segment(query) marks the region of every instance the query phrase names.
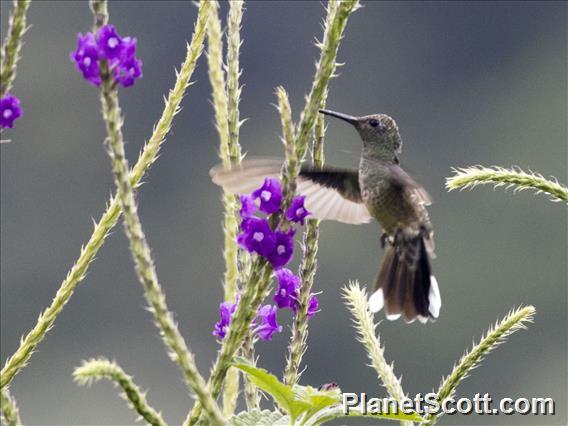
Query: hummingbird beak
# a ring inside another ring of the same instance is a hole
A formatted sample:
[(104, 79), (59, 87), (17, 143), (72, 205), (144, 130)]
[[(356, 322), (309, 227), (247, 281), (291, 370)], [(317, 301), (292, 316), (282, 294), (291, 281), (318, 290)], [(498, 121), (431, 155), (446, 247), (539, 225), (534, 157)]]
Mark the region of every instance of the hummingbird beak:
[(324, 109), (320, 109), (319, 112), (326, 115), (341, 119), (355, 126), (359, 123), (359, 122), (358, 118), (353, 116), (333, 111)]

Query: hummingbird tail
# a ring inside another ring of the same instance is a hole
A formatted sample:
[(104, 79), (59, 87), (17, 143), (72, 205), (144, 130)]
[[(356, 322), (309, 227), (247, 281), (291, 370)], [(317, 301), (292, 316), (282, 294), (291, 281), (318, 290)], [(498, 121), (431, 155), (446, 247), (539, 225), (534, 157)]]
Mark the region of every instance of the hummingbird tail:
[(438, 317), (441, 305), (441, 300), (437, 280), (431, 273), (429, 255), (423, 235), (405, 236), (400, 232), (393, 240), (386, 242), (384, 258), (375, 285), (373, 293), (370, 298), (369, 305), (372, 312), (378, 312), (384, 307), (387, 320), (396, 320), (402, 315), (406, 322), (412, 322), (417, 319), (424, 324), (429, 318), (434, 320)]

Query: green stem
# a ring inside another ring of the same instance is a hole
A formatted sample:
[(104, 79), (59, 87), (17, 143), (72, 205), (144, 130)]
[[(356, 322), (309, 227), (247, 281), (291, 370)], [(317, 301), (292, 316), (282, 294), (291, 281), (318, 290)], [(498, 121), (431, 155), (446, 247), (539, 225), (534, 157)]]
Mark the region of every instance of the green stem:
[(92, 12), (94, 21), (93, 24), (93, 33), (97, 34), (96, 33), (100, 28), (108, 23), (109, 15), (108, 13), (107, 0), (90, 0), (89, 5)]
[[(252, 265), (252, 271), (233, 317), (232, 317), (228, 332), (224, 339), (211, 373), (208, 384), (214, 399), (218, 396), (222, 387), (226, 374), (235, 355), (241, 346), (266, 292), (269, 285), (272, 272), (272, 269), (265, 259), (258, 257)], [(202, 409), (201, 405), (198, 401), (192, 409), (185, 421), (183, 425), (195, 425), (199, 420)]]
[[(8, 358), (0, 374), (0, 388), (4, 388), (27, 363), (38, 344), (42, 341), (48, 331), (53, 325), (57, 317), (72, 295), (76, 287), (85, 277), (89, 266), (112, 229), (116, 225), (121, 213), (117, 197), (110, 199), (109, 205), (99, 221), (95, 226), (92, 234), (86, 245), (82, 247), (80, 255), (61, 284), (50, 306), (41, 313), (35, 326), (25, 335), (15, 353)], [(132, 187), (139, 186), (142, 178), (150, 167), (157, 159), (162, 144), (171, 127), (173, 119), (179, 110), (180, 103), (189, 84), (198, 59), (202, 51), (208, 12), (209, 2), (202, 2), (191, 42), (187, 47), (187, 55), (176, 80), (174, 87), (169, 93), (164, 109), (150, 139), (144, 147), (136, 164), (130, 172), (129, 176)]]
[[(334, 16), (324, 33), (324, 42), (320, 45), (321, 53), (317, 66), (313, 84), (300, 120), (299, 132), (295, 138), (296, 154), (299, 161), (295, 169), (290, 171), (290, 181), (294, 181), (299, 172), (299, 164), (305, 154), (310, 137), (312, 133), (318, 109), (327, 90), (328, 83), (333, 74), (336, 67), (335, 62), (340, 41), (349, 16), (358, 7), (358, 0), (346, 0), (341, 2), (333, 0), (332, 5), (328, 6), (328, 14)], [(257, 259), (252, 266), (252, 272), (229, 328), (229, 333), (225, 338), (216, 360), (208, 383), (214, 397), (218, 396), (224, 380), (232, 358), (240, 347), (257, 310), (266, 294), (269, 285), (272, 270), (263, 259)], [(198, 422), (201, 414), (201, 405), (196, 403), (186, 419), (184, 425), (193, 425)], [(275, 216), (270, 219), (271, 224), (278, 223), (280, 218)], [(286, 220), (282, 220), (281, 226), (286, 226)]]
[(340, 1), (334, 0), (330, 0), (328, 4), (327, 13), (327, 17), (325, 22), (323, 42), (318, 44), (321, 52), (319, 60), (316, 66), (316, 71), (311, 90), (304, 108), (301, 115), (296, 140), (297, 157), (301, 160), (303, 159), (312, 136), (314, 125), (320, 106), (328, 88), (329, 81), (333, 76), (337, 66), (336, 61), (338, 49), (350, 14), (356, 10), (359, 5), (358, 0), (346, 0)]
[[(437, 393), (437, 400), (441, 402), (453, 396), (457, 387), (460, 383), (484, 358), (489, 353), (499, 345), (505, 341), (508, 336), (518, 330), (527, 328), (524, 323), (533, 321), (535, 310), (534, 306), (526, 306), (513, 310), (500, 322), (489, 329), (479, 343), (472, 348), (470, 352), (464, 354), (449, 376), (443, 380)], [(438, 414), (429, 414), (426, 418), (425, 424), (430, 425), (434, 425), (437, 420)]]
[(552, 201), (560, 201), (568, 203), (568, 188), (562, 185), (556, 180), (551, 180), (545, 179), (542, 175), (533, 172), (527, 173), (518, 168), (507, 169), (495, 166), (491, 167), (476, 166), (465, 168), (453, 168), (455, 175), (446, 179), (446, 186), (449, 190), (460, 189), (471, 189), (480, 184), (492, 184), (496, 187), (503, 186), (507, 188), (514, 187), (516, 191), (528, 189), (534, 190), (538, 193), (544, 193), (549, 195)]
[[(376, 326), (371, 313), (368, 308), (368, 299), (366, 291), (360, 287), (358, 283), (350, 283), (348, 287), (344, 289), (343, 295), (347, 306), (353, 317), (354, 326), (358, 335), (358, 339), (364, 346), (371, 363), (383, 385), (386, 389), (390, 397), (399, 402), (406, 396), (403, 390), (400, 379), (395, 376), (393, 364), (388, 364), (384, 356), (384, 347), (381, 345), (380, 340), (376, 335)], [(401, 426), (413, 426), (412, 422), (401, 421)]]
[[(319, 235), (319, 220), (309, 218), (303, 238), (303, 258), (299, 268), (301, 283), (298, 300), (298, 309), (294, 318), (292, 329), (291, 339), (288, 350), (287, 364), (285, 369), (284, 378), (285, 383), (292, 386), (298, 383), (302, 358), (307, 348), (308, 326), (309, 319), (307, 314), (315, 275), (317, 268), (317, 258)], [(312, 153), (312, 159), (316, 167), (321, 168), (324, 162), (324, 153), (323, 149), (325, 134), (324, 116), (320, 114), (316, 120), (315, 132)], [(320, 108), (324, 108), (327, 95), (326, 90)]]
[(3, 422), (7, 426), (21, 426), (22, 422), (20, 418), (19, 411), (15, 400), (11, 394), (8, 388), (3, 388), (0, 392), (0, 411), (2, 415)]
[(288, 95), (283, 87), (277, 87), (275, 92), (278, 100), (278, 110), (280, 114), (282, 133), (282, 140), (284, 144), (285, 152), (285, 163), (282, 175), (283, 192), (285, 196), (284, 205), (284, 209), (288, 208), (296, 191), (296, 179), (299, 168), (299, 164), (295, 144), (295, 128), (292, 117), (292, 113)]
[(166, 424), (160, 414), (148, 404), (145, 394), (141, 390), (134, 382), (131, 376), (127, 375), (120, 366), (103, 358), (98, 359), (94, 359), (84, 362), (82, 366), (75, 369), (73, 373), (74, 379), (80, 384), (91, 384), (92, 381), (98, 381), (105, 378), (111, 381), (117, 386), (121, 388), (123, 392), (122, 396), (130, 403), (131, 408), (137, 412), (141, 417), (151, 425), (156, 426), (165, 426)]
[(241, 124), (239, 106), (241, 91), (239, 80), (241, 73), (239, 61), (240, 49), (242, 43), (240, 33), (243, 11), (244, 0), (232, 0), (229, 4), (229, 9), (227, 31), (227, 87), (228, 109), (228, 138), (229, 156), (231, 164), (239, 164), (242, 158), (241, 147), (239, 141), (239, 132)]
[[(249, 379), (247, 375), (244, 375), (245, 386), (244, 387), (245, 400), (248, 411), (257, 410), (259, 409), (259, 394), (256, 385)], [(242, 349), (242, 355), (249, 361), (252, 366), (256, 366), (255, 346), (254, 348), (255, 338), (253, 333), (250, 329), (246, 335)]]
[(142, 227), (139, 216), (133, 188), (128, 177), (129, 166), (125, 155), (122, 128), (123, 121), (118, 99), (118, 91), (107, 66), (103, 63), (101, 69), (102, 84), (101, 93), (103, 116), (106, 125), (108, 137), (106, 141), (111, 162), (119, 202), (124, 218), (125, 231), (130, 243), (130, 249), (134, 259), (135, 267), (139, 280), (144, 287), (145, 295), (156, 324), (160, 331), (167, 348), (172, 352), (172, 357), (182, 371), (187, 385), (196, 395), (203, 405), (207, 416), (213, 424), (224, 424), (225, 421), (215, 401), (211, 396), (204, 379), (198, 372), (193, 355), (189, 350), (167, 306), (164, 294), (159, 283), (151, 251)]
[[(240, 90), (238, 81), (240, 72), (239, 67), (240, 30), (243, 1), (234, 1), (230, 3), (227, 37), (228, 46), (227, 61), (227, 82), (223, 68), (223, 45), (221, 23), (219, 16), (219, 3), (213, 0), (210, 12), (209, 24), (207, 29), (208, 49), (207, 56), (210, 82), (212, 87), (216, 126), (219, 136), (220, 145), (219, 154), (223, 164), (227, 169), (241, 162), (241, 149), (239, 143), (239, 102)], [(225, 263), (224, 286), (224, 300), (230, 302), (234, 302), (237, 294), (237, 284), (239, 275), (238, 262), (238, 248), (236, 242), (236, 238), (238, 230), (238, 205), (236, 197), (232, 194), (224, 193), (223, 198), (224, 212), (224, 257)], [(239, 371), (232, 368), (228, 371), (223, 394), (223, 411), (226, 417), (232, 415), (236, 408), (239, 386)]]
[(23, 35), (26, 31), (26, 13), (32, 0), (14, 0), (13, 5), (13, 10), (9, 20), (9, 27), (7, 35), (2, 46), (1, 53), (0, 84), (0, 98), (4, 97), (11, 89), (16, 75), (17, 62), (19, 61)]

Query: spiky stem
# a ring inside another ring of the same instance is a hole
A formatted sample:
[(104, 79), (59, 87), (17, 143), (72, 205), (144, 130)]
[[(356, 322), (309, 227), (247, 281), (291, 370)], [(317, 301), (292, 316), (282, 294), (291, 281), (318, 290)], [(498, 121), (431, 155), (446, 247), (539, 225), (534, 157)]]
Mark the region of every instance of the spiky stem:
[(148, 404), (145, 394), (134, 382), (131, 376), (127, 375), (119, 365), (104, 358), (100, 358), (82, 362), (82, 366), (75, 369), (73, 373), (74, 380), (81, 385), (89, 385), (94, 381), (98, 381), (106, 378), (122, 390), (122, 397), (129, 402), (129, 406), (151, 425), (156, 426), (164, 426), (166, 425), (160, 413), (155, 410)]
[(9, 26), (7, 34), (2, 46), (1, 53), (0, 84), (0, 98), (4, 97), (11, 89), (16, 75), (16, 71), (17, 63), (20, 57), (20, 52), (22, 44), (22, 38), (27, 29), (26, 24), (26, 13), (32, 0), (14, 0), (13, 5), (13, 10), (9, 20)]
[[(238, 138), (240, 125), (238, 108), (240, 94), (239, 81), (239, 73), (240, 24), (242, 17), (242, 1), (230, 2), (229, 21), (227, 37), (228, 44), (227, 63), (227, 82), (223, 68), (223, 45), (221, 23), (219, 16), (219, 5), (217, 1), (213, 1), (210, 11), (210, 18), (207, 32), (208, 46), (207, 56), (210, 82), (212, 87), (215, 120), (220, 142), (219, 154), (224, 166), (229, 168), (240, 163), (241, 159), (241, 151)], [(224, 286), (224, 300), (230, 302), (234, 302), (237, 292), (238, 274), (238, 248), (236, 242), (238, 227), (237, 215), (238, 205), (236, 198), (233, 194), (224, 193), (223, 198), (224, 212), (224, 257), (225, 263)], [(239, 387), (239, 373), (237, 369), (231, 368), (228, 372), (223, 394), (223, 411), (226, 416), (232, 415), (236, 407)]]
[(239, 130), (241, 125), (239, 107), (241, 91), (239, 80), (241, 73), (239, 61), (240, 49), (242, 43), (240, 34), (243, 11), (244, 1), (240, 0), (234, 0), (229, 3), (229, 9), (227, 31), (227, 58), (226, 62), (227, 76), (228, 119), (228, 146), (231, 163), (239, 163), (241, 159), (241, 149), (239, 141)]
[(283, 191), (286, 197), (284, 201), (284, 209), (289, 206), (296, 191), (296, 181), (297, 171), (299, 168), (299, 164), (295, 142), (296, 141), (295, 126), (293, 122), (291, 108), (288, 95), (283, 87), (277, 87), (275, 93), (278, 101), (277, 106), (280, 116), (282, 131), (282, 135), (281, 139), (284, 145), (285, 153), (285, 159), (284, 168), (282, 172), (282, 177)]
[[(272, 269), (265, 259), (261, 258), (257, 258), (253, 263), (250, 275), (233, 317), (214, 364), (208, 383), (209, 388), (215, 399), (219, 394), (231, 362), (234, 356), (240, 348), (261, 303), (267, 287), (269, 286)], [(192, 425), (196, 424), (201, 415), (202, 408), (200, 403), (196, 403), (183, 424), (188, 425)]]
[[(307, 348), (308, 324), (309, 319), (307, 314), (315, 275), (317, 268), (317, 258), (319, 235), (319, 219), (308, 219), (303, 238), (303, 257), (299, 268), (301, 283), (298, 300), (298, 309), (293, 321), (291, 340), (288, 351), (287, 363), (284, 376), (285, 383), (292, 386), (298, 382), (301, 373), (300, 368), (302, 358)], [(312, 150), (312, 161), (315, 167), (319, 168), (323, 167), (324, 159), (324, 153), (323, 149), (325, 134), (324, 116), (319, 114), (316, 120)], [(324, 108), (327, 95), (326, 90), (320, 108)]]
[[(290, 171), (291, 181), (297, 177), (299, 170), (299, 165), (305, 154), (312, 134), (316, 116), (329, 82), (336, 67), (336, 57), (341, 38), (349, 16), (358, 7), (358, 0), (347, 0), (339, 2), (334, 0), (333, 5), (328, 6), (328, 15), (332, 14), (333, 18), (324, 31), (324, 40), (319, 46), (321, 51), (320, 58), (316, 66), (316, 71), (313, 84), (300, 120), (299, 132), (295, 137), (296, 154), (299, 160), (295, 170)], [(225, 377), (231, 359), (241, 345), (252, 320), (265, 295), (270, 282), (271, 269), (264, 260), (258, 259), (253, 263), (251, 275), (230, 326), (228, 334), (224, 340), (211, 374), (209, 384), (214, 397), (217, 396)], [(200, 405), (196, 404), (186, 419), (184, 425), (193, 425), (199, 420), (201, 413)], [(279, 219), (275, 217), (270, 222), (275, 222)]]
[(508, 169), (496, 166), (489, 167), (477, 166), (463, 168), (452, 168), (455, 175), (446, 179), (446, 186), (450, 191), (456, 189), (471, 189), (481, 184), (492, 184), (496, 187), (505, 186), (506, 188), (513, 187), (518, 191), (529, 189), (535, 190), (538, 193), (545, 193), (554, 201), (568, 203), (568, 188), (562, 185), (555, 179), (550, 180), (546, 179), (540, 174), (532, 172), (527, 173), (519, 168), (515, 167)]
[(22, 422), (20, 418), (19, 411), (15, 400), (11, 394), (8, 388), (3, 388), (0, 392), (0, 411), (3, 422), (6, 426), (21, 426)]
[[(244, 390), (245, 400), (248, 411), (255, 410), (259, 409), (259, 396), (257, 388), (255, 384), (249, 379), (247, 375), (244, 375), (245, 379), (244, 378), (245, 383)], [(254, 342), (254, 336), (253, 331), (249, 330), (246, 335), (245, 339), (243, 343), (242, 352), (243, 356), (249, 361), (251, 366), (256, 366), (256, 360)]]
[[(470, 352), (465, 353), (456, 365), (450, 375), (443, 380), (437, 392), (437, 399), (441, 402), (453, 396), (457, 387), (484, 358), (490, 352), (505, 341), (508, 336), (521, 329), (526, 329), (525, 323), (532, 322), (536, 311), (533, 306), (528, 306), (524, 307), (520, 307), (509, 312), (505, 318), (491, 327), (481, 339), (479, 344), (473, 346)], [(425, 425), (435, 425), (439, 414), (429, 414), (426, 418)]]
[(103, 61), (101, 68), (101, 99), (103, 115), (107, 131), (107, 138), (106, 143), (111, 161), (113, 174), (117, 191), (117, 196), (124, 218), (125, 232), (128, 238), (135, 265), (136, 272), (145, 292), (145, 296), (156, 324), (160, 331), (167, 348), (171, 351), (171, 356), (181, 369), (188, 387), (192, 390), (203, 405), (207, 416), (213, 424), (223, 424), (225, 421), (215, 401), (209, 392), (204, 379), (198, 372), (193, 355), (188, 349), (184, 339), (178, 329), (173, 317), (167, 306), (164, 294), (159, 283), (151, 251), (140, 221), (133, 187), (130, 182), (128, 175), (129, 168), (125, 154), (122, 127), (123, 121), (118, 99), (118, 91), (107, 66)]
[[(112, 229), (116, 225), (121, 213), (118, 200), (116, 196), (111, 199), (105, 212), (96, 224), (89, 240), (82, 248), (79, 256), (61, 284), (50, 306), (41, 313), (36, 324), (33, 329), (29, 331), (21, 341), (19, 347), (13, 355), (8, 358), (0, 374), (0, 388), (4, 388), (27, 363), (38, 344), (42, 341), (48, 331), (53, 325), (57, 317), (73, 294), (76, 287), (85, 277), (89, 266)], [(177, 76), (175, 84), (169, 93), (161, 116), (149, 140), (145, 145), (136, 164), (129, 173), (130, 184), (134, 187), (138, 187), (144, 175), (159, 156), (160, 148), (170, 130), (174, 118), (178, 111), (185, 92), (188, 87), (198, 59), (202, 52), (209, 6), (209, 2), (205, 1), (201, 4), (191, 43), (187, 45), (187, 52), (186, 57)]]
[[(357, 338), (364, 346), (371, 362), (371, 366), (375, 369), (382, 384), (393, 399), (401, 401), (405, 396), (400, 379), (395, 376), (393, 364), (388, 364), (384, 356), (384, 350), (376, 333), (377, 326), (374, 322), (373, 317), (368, 307), (368, 299), (366, 291), (359, 286), (357, 282), (352, 282), (343, 290), (343, 295), (345, 302), (353, 317), (354, 326), (358, 334)], [(412, 426), (413, 422), (406, 422), (402, 421), (400, 425), (407, 426)]]
[(303, 159), (311, 139), (314, 125), (323, 98), (327, 90), (329, 81), (334, 75), (335, 70), (337, 66), (336, 61), (338, 49), (350, 14), (356, 10), (359, 5), (358, 0), (346, 0), (342, 1), (332, 0), (328, 3), (327, 12), (327, 16), (324, 26), (324, 35), (322, 43), (317, 44), (321, 52), (317, 65), (312, 87), (305, 106), (301, 114), (296, 142), (297, 155), (300, 160)]

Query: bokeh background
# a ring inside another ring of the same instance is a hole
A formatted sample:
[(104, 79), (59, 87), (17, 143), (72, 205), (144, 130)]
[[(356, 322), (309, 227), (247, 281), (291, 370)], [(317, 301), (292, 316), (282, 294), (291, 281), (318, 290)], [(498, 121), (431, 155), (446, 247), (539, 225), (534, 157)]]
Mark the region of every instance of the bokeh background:
[[(487, 187), (468, 192), (445, 192), (444, 181), (453, 165), (520, 165), (567, 182), (567, 7), (565, 2), (446, 3), (364, 2), (364, 8), (351, 16), (339, 54), (340, 76), (332, 81), (327, 107), (356, 115), (380, 112), (394, 116), (402, 130), (404, 166), (423, 182), (436, 201), (429, 210), (436, 229), (438, 259), (433, 263), (444, 301), (439, 321), (425, 325), (383, 321), (379, 328), (387, 353), (409, 394), (432, 391), (466, 349), (493, 322), (519, 304), (532, 304), (538, 309), (535, 322), (489, 356), (458, 389), (458, 397), (488, 392), (494, 397), (553, 397), (557, 403), (557, 416), (455, 416), (442, 418), (442, 424), (567, 424), (567, 230), (566, 207), (529, 192), (515, 194)], [(13, 141), (1, 147), (1, 357), (3, 363), (49, 303), (92, 230), (91, 218), (99, 218), (113, 188), (97, 92), (80, 77), (68, 57), (76, 42), (76, 33), (90, 30), (92, 19), (87, 2), (33, 2), (13, 93), (21, 98), (26, 116), (2, 136)], [(84, 359), (101, 355), (117, 360), (148, 393), (149, 400), (173, 425), (181, 422), (192, 403), (175, 365), (169, 360), (145, 304), (121, 227), (117, 227), (27, 368), (12, 383), (24, 423), (32, 425), (130, 425), (135, 417), (107, 381), (85, 389), (73, 383), (71, 372)], [(171, 134), (139, 193), (140, 211), (170, 308), (196, 356), (201, 372), (206, 376), (219, 346), (211, 334), (222, 295), (222, 209), (219, 189), (209, 181), (208, 171), (217, 161), (218, 141), (213, 122), (206, 62), (202, 57)], [(282, 155), (279, 120), (275, 107), (274, 87), (281, 84), (289, 91), (296, 120), (310, 86), (318, 51), (311, 42), (320, 35), (324, 10), (320, 2), (270, 2), (247, 2), (243, 28), (241, 116), (249, 118), (241, 132), (242, 146), (252, 155)], [(321, 312), (311, 321), (304, 385), (337, 381), (343, 390), (385, 395), (353, 331), (340, 291), (352, 279), (366, 285), (373, 283), (381, 254), (377, 224), (356, 226), (322, 223), (316, 290), (320, 291)], [(136, 36), (145, 76), (131, 89), (121, 91), (128, 156), (133, 162), (162, 110), (162, 97), (174, 83), (174, 70), (182, 61), (197, 11), (190, 2), (110, 2), (111, 20), (122, 34)], [(328, 163), (356, 167), (360, 145), (355, 131), (339, 121), (330, 121), (325, 149)], [(283, 369), (289, 331), (257, 346), (261, 366), (279, 374)], [(3, 37), (12, 3), (1, 1)], [(278, 317), (283, 324), (291, 324), (288, 311)]]

